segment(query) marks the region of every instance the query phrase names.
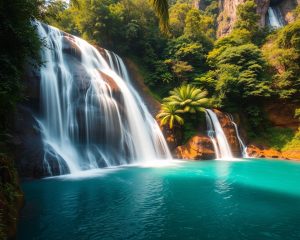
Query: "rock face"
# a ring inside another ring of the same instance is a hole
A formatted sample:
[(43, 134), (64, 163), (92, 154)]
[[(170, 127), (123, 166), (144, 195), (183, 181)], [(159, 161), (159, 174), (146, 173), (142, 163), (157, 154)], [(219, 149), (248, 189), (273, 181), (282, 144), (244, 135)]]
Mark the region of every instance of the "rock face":
[(266, 114), (268, 119), (274, 126), (279, 127), (286, 128), (290, 128), (296, 131), (299, 127), (300, 123), (298, 119), (294, 117), (295, 111), (295, 109), (300, 108), (300, 104), (286, 103), (282, 101), (280, 102), (270, 102), (265, 104), (264, 107), (264, 111)]
[(182, 142), (183, 137), (183, 133), (181, 128), (176, 127), (172, 129), (165, 125), (165, 126), (160, 125), (160, 127), (166, 140), (166, 141), (171, 152), (173, 152), (175, 148), (181, 144)]
[(300, 160), (300, 149), (296, 150), (290, 150), (282, 152), (283, 157), (287, 159), (296, 160)]
[[(219, 0), (219, 10), (218, 23), (217, 36), (219, 37), (224, 36), (230, 33), (237, 19), (237, 6), (245, 2), (247, 0)], [(292, 10), (296, 8), (296, 6), (300, 4), (300, 0), (255, 0), (256, 4), (257, 4), (257, 8), (256, 13), (260, 16), (259, 23), (260, 26), (263, 27), (266, 25), (266, 17), (268, 9), (270, 5), (277, 6), (280, 10), (284, 18), (287, 23), (294, 21), (294, 16), (293, 18)]]
[(217, 36), (220, 37), (226, 35), (230, 33), (236, 20), (237, 8), (238, 5), (245, 2), (247, 0), (219, 0), (219, 10), (218, 23)]
[(292, 15), (292, 11), (300, 4), (300, 1), (298, 0), (281, 0), (283, 1), (278, 1), (278, 6), (280, 9), (283, 17), (286, 23), (290, 23), (294, 21), (295, 19), (293, 13)]
[(252, 144), (248, 146), (247, 147), (247, 153), (248, 153), (250, 157), (265, 158), (277, 158), (282, 159), (283, 157), (283, 155), (278, 151), (274, 149), (267, 148), (263, 146), (260, 146)]
[(300, 149), (298, 150), (290, 150), (281, 152), (274, 149), (259, 145), (251, 144), (248, 146), (247, 147), (247, 153), (248, 153), (250, 157), (265, 158), (285, 159), (294, 160), (300, 160)]
[(175, 157), (179, 158), (180, 159), (203, 160), (215, 159), (216, 157), (214, 151), (213, 145), (209, 137), (202, 135), (197, 135), (193, 137), (185, 144), (185, 145), (177, 147), (175, 150)]

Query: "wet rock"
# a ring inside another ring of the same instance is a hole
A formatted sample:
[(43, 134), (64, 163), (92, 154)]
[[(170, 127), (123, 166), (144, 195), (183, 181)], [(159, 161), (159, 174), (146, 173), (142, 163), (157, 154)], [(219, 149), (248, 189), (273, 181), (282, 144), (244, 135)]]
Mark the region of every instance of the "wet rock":
[(202, 135), (196, 135), (191, 138), (185, 145), (180, 146), (176, 148), (174, 153), (175, 157), (181, 159), (202, 160), (206, 160), (215, 159), (216, 157), (214, 151), (213, 145), (210, 138), (206, 136)]
[(276, 158), (283, 159), (284, 157), (281, 152), (271, 148), (263, 147), (265, 146), (250, 144), (252, 145), (247, 146), (247, 152), (250, 157), (265, 158)]
[(21, 177), (38, 178), (46, 175), (45, 174), (43, 160), (44, 154), (42, 138), (39, 126), (36, 120), (33, 116), (34, 114), (28, 105), (19, 105), (16, 112), (15, 117), (14, 129), (13, 138), (11, 138), (9, 143), (11, 148), (15, 149), (15, 160), (18, 171)]
[(298, 150), (292, 150), (284, 151), (282, 152), (282, 156), (287, 159), (296, 160), (300, 160), (300, 149)]
[(183, 135), (182, 129), (179, 127), (175, 127), (172, 129), (171, 129), (167, 126), (166, 125), (162, 126), (160, 124), (161, 131), (162, 129), (163, 134), (165, 137), (167, 143), (170, 150), (171, 151), (172, 151), (178, 146), (182, 143)]

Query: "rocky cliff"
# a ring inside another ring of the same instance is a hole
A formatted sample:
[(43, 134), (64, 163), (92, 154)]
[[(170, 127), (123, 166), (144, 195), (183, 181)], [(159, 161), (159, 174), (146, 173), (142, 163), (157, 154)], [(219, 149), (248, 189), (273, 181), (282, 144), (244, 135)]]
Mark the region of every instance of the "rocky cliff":
[[(286, 23), (290, 23), (290, 22), (294, 21), (294, 16), (293, 18), (292, 10), (296, 8), (296, 6), (300, 4), (300, 0), (255, 0), (256, 4), (257, 4), (257, 8), (256, 13), (260, 16), (259, 21), (259, 26), (264, 27), (267, 23), (267, 14), (269, 6), (274, 6), (278, 7)], [(218, 22), (217, 36), (220, 37), (229, 34), (233, 28), (234, 24), (237, 19), (237, 6), (245, 2), (247, 0), (219, 0), (219, 14), (217, 22)]]

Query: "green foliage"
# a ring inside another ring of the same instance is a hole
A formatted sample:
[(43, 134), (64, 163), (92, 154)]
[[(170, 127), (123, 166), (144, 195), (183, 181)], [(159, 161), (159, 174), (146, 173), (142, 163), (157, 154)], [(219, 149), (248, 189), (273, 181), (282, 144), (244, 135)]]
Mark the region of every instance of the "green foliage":
[(0, 183), (0, 235), (1, 239), (6, 239), (13, 236), (8, 236), (9, 230), (7, 229), (14, 229), (16, 226), (16, 222), (18, 214), (17, 203), (22, 198), (22, 194), (19, 188), (16, 169), (14, 167), (11, 157), (0, 155), (0, 172), (1, 174)]
[(300, 96), (300, 64), (299, 66), (300, 58), (300, 18), (294, 22), (288, 25), (279, 30), (269, 37), (268, 42), (264, 45), (262, 49), (264, 56), (268, 62), (270, 67), (269, 71), (272, 75), (272, 87), (274, 92), (282, 99), (287, 99), (299, 102)]
[(204, 108), (208, 106), (209, 101), (206, 97), (207, 93), (206, 91), (195, 87), (189, 84), (186, 84), (181, 86), (170, 91), (170, 96), (163, 99), (161, 110), (157, 116), (157, 119), (159, 119), (162, 125), (168, 125), (171, 130), (174, 126), (178, 126), (183, 125), (183, 131), (185, 142), (189, 138), (196, 133), (197, 126), (199, 125), (199, 120), (203, 114), (205, 109)]
[(183, 130), (183, 140), (182, 144), (186, 144), (191, 138), (197, 134), (197, 130), (194, 125), (191, 121), (190, 121), (185, 124), (184, 123)]
[[(271, 127), (264, 129), (264, 130), (257, 139), (255, 138), (251, 140), (254, 141), (258, 144), (261, 144), (271, 148), (273, 148), (280, 151), (290, 149), (294, 136), (294, 134), (293, 130), (285, 128), (281, 128)], [(299, 144), (298, 147), (300, 146)]]
[(294, 150), (298, 151), (300, 148), (300, 130), (297, 131), (299, 132), (296, 132), (290, 141), (286, 143), (282, 149), (282, 151)]
[(201, 87), (208, 85), (208, 88), (214, 97), (216, 105), (220, 107), (229, 106), (233, 104), (237, 104), (242, 107), (252, 102), (258, 98), (270, 96), (271, 92), (268, 79), (264, 75), (265, 62), (258, 47), (250, 43), (236, 46), (224, 41), (223, 44), (219, 43), (218, 47), (208, 54), (208, 62), (213, 70), (201, 75), (197, 78), (195, 83)]
[(187, 3), (179, 3), (179, 2), (170, 7), (170, 30), (172, 35), (176, 37), (178, 37), (182, 35), (185, 27), (185, 21), (187, 13), (191, 10), (191, 5)]
[(203, 40), (209, 42), (210, 40), (211, 42), (214, 37), (214, 20), (211, 16), (206, 16), (198, 10), (196, 9), (191, 9), (187, 14), (185, 20), (184, 35), (194, 41), (198, 41), (203, 42)]
[(158, 115), (157, 114), (157, 119), (159, 119), (162, 125), (168, 125), (170, 129), (173, 129), (174, 125), (182, 125), (184, 124), (184, 120), (182, 117), (182, 115), (183, 111), (177, 108), (177, 106), (166, 103), (164, 104), (162, 104), (161, 109)]
[(204, 107), (207, 106), (208, 100), (206, 97), (208, 93), (204, 90), (195, 87), (189, 84), (186, 85), (183, 85), (180, 87), (174, 89), (174, 90), (170, 91), (170, 96), (164, 99), (164, 100), (168, 105), (172, 105), (180, 109), (185, 113), (189, 113), (194, 114), (197, 112), (202, 112), (204, 111)]
[(41, 44), (36, 32), (33, 24), (31, 24), (35, 17), (39, 15), (38, 9), (39, 5), (39, 0), (13, 0), (15, 1), (6, 0), (0, 4), (0, 37), (1, 41), (0, 54), (0, 103), (0, 130), (5, 129), (10, 122), (10, 118), (16, 104), (22, 97), (22, 91), (21, 76), (23, 73), (26, 62), (29, 58), (37, 60), (39, 59), (39, 48)]
[(300, 121), (300, 108), (299, 108), (295, 110), (295, 118), (299, 119)]
[(254, 33), (258, 31), (258, 24), (259, 16), (256, 12), (257, 5), (256, 4), (254, 1), (255, 0), (247, 0), (245, 3), (238, 5), (237, 10), (237, 21), (234, 27), (236, 29), (243, 29), (247, 30), (252, 33)]
[(250, 36), (251, 42), (257, 45), (261, 45), (265, 40), (266, 36), (269, 32), (269, 28), (260, 28), (259, 24), (259, 20), (260, 16), (256, 13), (257, 7), (257, 6), (254, 0), (247, 0), (245, 3), (238, 5), (237, 12), (237, 20), (234, 26), (234, 28), (233, 32), (238, 31), (247, 31)]

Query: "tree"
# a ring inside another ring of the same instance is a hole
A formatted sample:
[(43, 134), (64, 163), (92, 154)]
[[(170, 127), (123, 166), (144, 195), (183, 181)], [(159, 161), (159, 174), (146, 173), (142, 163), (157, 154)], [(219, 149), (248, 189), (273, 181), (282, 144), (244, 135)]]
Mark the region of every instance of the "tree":
[(206, 16), (196, 9), (191, 9), (187, 14), (185, 20), (185, 22), (184, 35), (189, 38), (195, 41), (207, 42), (209, 44), (207, 45), (212, 44), (212, 40), (214, 37), (214, 21), (212, 17)]
[(191, 7), (191, 5), (187, 3), (177, 3), (170, 7), (170, 30), (173, 36), (178, 37), (182, 35), (184, 30), (186, 17), (187, 13), (190, 11)]
[(243, 29), (247, 30), (252, 33), (254, 33), (258, 31), (259, 25), (258, 26), (259, 20), (259, 16), (256, 12), (257, 5), (256, 4), (253, 0), (247, 0), (245, 3), (238, 5), (237, 10), (237, 21), (234, 27), (236, 29)]
[(39, 51), (41, 44), (41, 42), (37, 34), (35, 27), (32, 23), (36, 17), (39, 17), (39, 0), (30, 0), (26, 1), (22, 0), (13, 0), (15, 1), (6, 0), (1, 2), (0, 7), (0, 37), (1, 41), (0, 52), (0, 127), (0, 134), (2, 129), (6, 129), (8, 124), (12, 121), (9, 120), (17, 102), (22, 98), (22, 86), (21, 77), (24, 71), (24, 68), (29, 59), (34, 59), (38, 64), (39, 56)]
[(300, 60), (300, 18), (294, 22), (285, 26), (272, 34), (269, 38), (268, 42), (262, 47), (262, 51), (265, 58), (268, 62), (269, 66), (268, 70), (272, 77), (272, 87), (276, 94), (282, 99), (288, 99), (299, 102), (300, 96), (300, 68), (299, 64)]
[(203, 112), (204, 110), (204, 105), (205, 107), (208, 103), (208, 99), (206, 98), (207, 94), (207, 91), (203, 90), (191, 85), (192, 84), (186, 84), (174, 89), (174, 90), (170, 91), (170, 96), (164, 99), (164, 102), (168, 104), (168, 105), (172, 105), (180, 109), (185, 113), (190, 113)]
[[(154, 9), (155, 13), (159, 19), (159, 24), (162, 31), (162, 32), (167, 33), (169, 32), (169, 7), (168, 0), (149, 0), (149, 2), (152, 6)], [(70, 3), (74, 5), (76, 7), (82, 7), (82, 4), (86, 4), (84, 3), (90, 4), (94, 4), (94, 1), (89, 2), (89, 1), (74, 0), (70, 0)], [(101, 7), (101, 5), (98, 5), (98, 7)]]
[(269, 80), (264, 73), (266, 66), (266, 64), (258, 47), (250, 43), (238, 46), (221, 47), (222, 51), (215, 50), (210, 53), (208, 57), (208, 61), (210, 65), (216, 73), (216, 75), (210, 74), (210, 77), (216, 78), (215, 81), (210, 81), (216, 84), (215, 87), (215, 98), (219, 106), (230, 105), (235, 104), (233, 105), (241, 106), (244, 104), (250, 103), (251, 101), (260, 97), (268, 97), (271, 93), (270, 84)]
[(168, 125), (170, 129), (173, 129), (174, 125), (179, 124), (179, 125), (183, 125), (184, 123), (182, 116), (183, 111), (179, 109), (174, 105), (169, 105), (171, 104), (164, 103), (163, 105), (162, 103), (161, 109), (159, 113), (156, 118), (159, 119), (162, 125)]

